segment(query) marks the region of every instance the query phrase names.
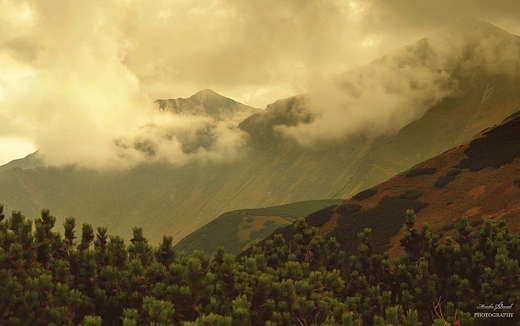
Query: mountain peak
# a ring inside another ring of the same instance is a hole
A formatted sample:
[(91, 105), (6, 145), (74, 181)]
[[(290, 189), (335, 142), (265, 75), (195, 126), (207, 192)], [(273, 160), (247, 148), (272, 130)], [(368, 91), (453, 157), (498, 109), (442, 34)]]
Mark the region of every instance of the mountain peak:
[(219, 97), (223, 98), (225, 97), (221, 95), (210, 89), (204, 89), (199, 91), (190, 97), (191, 98), (210, 97)]
[(160, 110), (164, 111), (166, 110), (176, 114), (183, 114), (194, 115), (211, 116), (220, 119), (225, 119), (230, 118), (238, 114), (239, 116), (253, 114), (257, 109), (245, 105), (223, 96), (210, 89), (204, 89), (187, 98), (181, 98), (161, 100), (156, 100)]

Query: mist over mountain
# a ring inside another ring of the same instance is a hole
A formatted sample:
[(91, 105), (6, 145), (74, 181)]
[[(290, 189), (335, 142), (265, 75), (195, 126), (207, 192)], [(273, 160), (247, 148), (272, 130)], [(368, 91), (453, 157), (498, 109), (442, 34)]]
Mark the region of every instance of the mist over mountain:
[(240, 121), (259, 110), (237, 102), (229, 98), (224, 97), (209, 89), (204, 90), (200, 91), (188, 98), (182, 98), (162, 100), (157, 100), (154, 102), (158, 104), (161, 111), (168, 111), (175, 114), (192, 115), (211, 116), (218, 120), (222, 120), (231, 119)]
[(261, 112), (206, 90), (186, 99), (158, 100), (146, 118), (119, 133), (113, 132), (111, 152), (113, 167), (123, 165), (125, 169), (93, 169), (78, 165), (37, 167), (24, 169), (23, 165), (0, 172), (0, 200), (8, 210), (19, 209), (32, 218), (43, 208), (48, 208), (60, 219), (73, 214), (78, 221), (107, 226), (112, 233), (129, 236), (133, 226), (143, 225), (149, 239), (155, 243), (165, 234), (171, 234), (176, 242), (224, 212), (246, 208), (271, 206), (312, 199), (347, 198), (364, 189), (369, 188), (429, 158), (466, 142), (482, 130), (497, 124), (520, 108), (519, 75), (519, 38), (484, 22), (469, 19), (399, 50), (356, 70), (339, 75), (332, 81), (318, 79), (308, 93), (277, 101)]
[[(318, 140), (337, 139), (360, 132), (375, 134), (394, 133), (409, 123), (419, 118), (433, 106), (448, 98), (462, 98), (471, 86), (472, 80), (483, 76), (509, 79), (518, 77), (519, 69), (520, 38), (490, 24), (471, 18), (466, 18), (431, 36), (397, 50), (361, 68), (338, 75), (331, 81), (317, 78), (310, 88), (309, 92), (299, 99), (299, 117), (296, 121), (293, 110), (285, 116), (291, 121), (283, 124), (281, 117), (276, 117), (275, 129), (293, 138), (302, 144), (311, 144)], [(264, 120), (276, 115), (266, 109)], [(294, 106), (294, 98), (280, 112)]]
[[(392, 257), (396, 257), (404, 252), (399, 240), (409, 228), (404, 224), (406, 210), (413, 209), (416, 214), (416, 225), (428, 224), (428, 231), (436, 233), (443, 237), (450, 236), (455, 239), (457, 235), (455, 223), (462, 217), (466, 217), (472, 227), (480, 227), (486, 218), (495, 222), (506, 221), (509, 231), (513, 234), (520, 232), (520, 178), (518, 174), (520, 167), (520, 111), (491, 128), (487, 129), (463, 145), (420, 163), (412, 168), (368, 189), (358, 193), (339, 204), (316, 212), (306, 217), (307, 222), (318, 229), (318, 233), (324, 237), (333, 237), (339, 241), (342, 249), (351, 254), (356, 252), (357, 234), (367, 228), (371, 229), (376, 251), (387, 251)], [(217, 228), (202, 228), (184, 239), (181, 244), (190, 240), (192, 245), (200, 248), (209, 246)], [(222, 218), (221, 231), (239, 235), (240, 228), (230, 228), (229, 213), (211, 222), (213, 225)], [(274, 234), (281, 234), (288, 240), (297, 232), (292, 224), (274, 231), (268, 238), (272, 239)], [(240, 216), (234, 216), (235, 223), (241, 222)], [(230, 240), (225, 245), (234, 248)], [(278, 222), (280, 224), (291, 221), (286, 219)], [(256, 232), (265, 229), (256, 227)]]
[(241, 158), (245, 150), (246, 134), (237, 128), (237, 124), (246, 117), (259, 110), (242, 104), (222, 96), (211, 90), (207, 89), (199, 92), (187, 99), (183, 98), (164, 100), (156, 100), (157, 111), (151, 120), (141, 126), (129, 136), (123, 136), (114, 140), (115, 149), (122, 164), (128, 164), (133, 165), (141, 163), (166, 162), (175, 165), (184, 165), (194, 161), (205, 162), (229, 162)]

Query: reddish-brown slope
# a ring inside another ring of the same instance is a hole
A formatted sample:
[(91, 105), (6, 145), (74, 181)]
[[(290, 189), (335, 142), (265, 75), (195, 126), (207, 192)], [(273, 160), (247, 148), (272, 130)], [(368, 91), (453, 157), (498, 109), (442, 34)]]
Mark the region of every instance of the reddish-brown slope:
[[(352, 198), (337, 206), (334, 215), (320, 227), (319, 234), (338, 236), (338, 229), (348, 230), (348, 224), (353, 226), (361, 221), (353, 221), (361, 216), (370, 216), (370, 211), (381, 205), (383, 198), (402, 198), (407, 193), (416, 194), (415, 201), (427, 204), (417, 212), (417, 226), (428, 223), (431, 231), (447, 235), (454, 232), (453, 224), (462, 216), (467, 216), (473, 225), (478, 226), (483, 219), (506, 220), (510, 231), (516, 233), (520, 232), (520, 158), (517, 154), (520, 150), (520, 117), (507, 119), (499, 126), (475, 138), (480, 140), (458, 147), (427, 161), (372, 188), (373, 195), (359, 200)], [(399, 239), (404, 233), (404, 226), (385, 243), (392, 257), (400, 253)], [(353, 205), (359, 205), (362, 209), (352, 214), (337, 214), (341, 210)], [(451, 173), (455, 176), (441, 188), (438, 183), (439, 177), (444, 177)], [(503, 163), (502, 154), (513, 158), (511, 163)], [(478, 154), (473, 155), (472, 161), (468, 161), (469, 148)], [(402, 221), (405, 211), (401, 211), (401, 215), (394, 218)], [(395, 226), (395, 221), (386, 221), (389, 226)], [(426, 174), (427, 169), (435, 172)], [(421, 170), (425, 173), (412, 173)], [(377, 220), (378, 216), (370, 217)]]

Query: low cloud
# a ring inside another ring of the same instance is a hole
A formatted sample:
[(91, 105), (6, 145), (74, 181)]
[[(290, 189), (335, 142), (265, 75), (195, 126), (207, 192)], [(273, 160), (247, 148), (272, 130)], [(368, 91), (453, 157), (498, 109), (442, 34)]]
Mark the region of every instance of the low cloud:
[(124, 35), (124, 27), (129, 21), (123, 13), (131, 8), (116, 1), (91, 1), (82, 4), (74, 3), (65, 4), (59, 1), (27, 1), (18, 3), (4, 2), (0, 22), (11, 29), (0, 35), (0, 109), (0, 116), (3, 122), (0, 137), (20, 137), (31, 140), (50, 165), (62, 165), (73, 164), (91, 168), (116, 168), (132, 166), (141, 162), (166, 161), (175, 164), (184, 164), (194, 160), (217, 161), (228, 161), (236, 158), (245, 135), (233, 126), (237, 121), (218, 121), (209, 117), (173, 115), (167, 112), (161, 113), (143, 87), (138, 74), (125, 64), (125, 59), (132, 47), (131, 40)]
[(114, 143), (118, 157), (129, 165), (138, 162), (166, 162), (175, 165), (181, 165), (196, 162), (230, 162), (243, 156), (247, 138), (247, 134), (237, 128), (237, 120), (219, 120), (212, 117), (191, 115), (173, 114), (169, 112), (157, 113), (150, 122), (140, 127), (134, 134), (116, 139)]
[(476, 73), (516, 75), (520, 74), (520, 39), (489, 24), (472, 19), (466, 19), (432, 36), (389, 54), (362, 68), (338, 76), (332, 80), (316, 76), (309, 86), (307, 110), (316, 117), (309, 123), (303, 123), (292, 126), (280, 126), (276, 128), (305, 145), (311, 144), (317, 140), (338, 138), (360, 132), (377, 133), (394, 132), (421, 116), (428, 109), (446, 97), (461, 95), (460, 83), (469, 81), (471, 75)]
[[(209, 88), (249, 105), (260, 107), (295, 94), (308, 93), (315, 117), (312, 124), (283, 128), (285, 132), (305, 142), (340, 135), (344, 126), (370, 125), (375, 129), (383, 129), (386, 122), (403, 123), (417, 116), (427, 101), (436, 101), (446, 95), (443, 84), (454, 85), (441, 66), (441, 72), (427, 68), (392, 70), (390, 63), (360, 79), (353, 73), (348, 75), (340, 88), (328, 81), (332, 75), (351, 70), (466, 16), (475, 16), (520, 34), (520, 4), (516, 1), (465, 0), (456, 3), (445, 0), (426, 6), (409, 2), (373, 0), (266, 1), (246, 2), (239, 0), (208, 1), (204, 0), (158, 0), (152, 1), (118, 0), (64, 1), (58, 0), (0, 1), (0, 138), (13, 137), (31, 142), (53, 165), (76, 164), (97, 168), (120, 165), (127, 160), (164, 160), (178, 164), (194, 159), (225, 160), (240, 152), (245, 135), (230, 121), (158, 116), (153, 101), (159, 98), (186, 97), (202, 89)], [(512, 71), (500, 63), (515, 56), (515, 44), (508, 47), (496, 42), (493, 47), (507, 50), (499, 53), (483, 51), (481, 60), (487, 66)], [(170, 139), (164, 136), (163, 128), (176, 128)], [(186, 131), (182, 124), (193, 126), (194, 130)]]

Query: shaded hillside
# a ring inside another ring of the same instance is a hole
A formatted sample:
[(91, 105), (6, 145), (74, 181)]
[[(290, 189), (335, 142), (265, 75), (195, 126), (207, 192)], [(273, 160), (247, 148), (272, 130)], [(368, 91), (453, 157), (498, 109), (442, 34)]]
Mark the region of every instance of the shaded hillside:
[[(307, 217), (308, 223), (319, 228), (318, 233), (326, 237), (334, 237), (340, 242), (341, 248), (350, 254), (356, 250), (357, 234), (365, 228), (371, 228), (374, 243), (378, 251), (389, 250), (393, 257), (403, 253), (398, 239), (406, 232), (405, 220), (406, 210), (413, 209), (416, 213), (416, 224), (420, 227), (423, 223), (427, 223), (431, 231), (444, 235), (456, 236), (455, 222), (463, 216), (467, 216), (472, 227), (481, 225), (484, 219), (490, 219), (497, 222), (505, 219), (511, 233), (520, 233), (520, 111), (492, 129), (485, 131), (470, 142), (424, 162), (380, 184), (359, 193), (332, 209), (314, 213)], [(296, 231), (292, 225), (280, 229), (274, 232), (283, 234), (286, 239), (292, 237)], [(313, 222), (319, 217), (319, 223)]]
[[(143, 225), (147, 227), (150, 240), (156, 244), (164, 234), (171, 234), (175, 243), (225, 212), (252, 207), (266, 207), (319, 198), (348, 198), (364, 189), (370, 188), (427, 159), (466, 142), (479, 132), (498, 123), (520, 108), (520, 76), (517, 69), (520, 65), (519, 54), (502, 59), (509, 72), (474, 65), (478, 58), (491, 50), (484, 47), (489, 37), (499, 40), (503, 46), (516, 46), (520, 44), (519, 38), (486, 23), (476, 21), (472, 33), (460, 32), (457, 25), (435, 36), (447, 44), (467, 45), (464, 51), (451, 54), (442, 76), (453, 82), (440, 88), (447, 88), (456, 84), (457, 91), (437, 102), (422, 104), (425, 113), (396, 132), (378, 134), (361, 130), (339, 139), (319, 142), (312, 147), (299, 146), (280, 130), (282, 126), (299, 126), (311, 124), (318, 118), (308, 112), (304, 98), (298, 96), (276, 102), (267, 109), (237, 123), (235, 128), (249, 143), (240, 150), (241, 158), (228, 163), (196, 162), (182, 166), (176, 166), (160, 163), (146, 164), (124, 171), (94, 171), (71, 167), (60, 168), (46, 167), (28, 169), (14, 168), (0, 172), (0, 202), (4, 203), (7, 210), (20, 209), (29, 217), (38, 216), (41, 208), (50, 208), (60, 220), (72, 214), (80, 222), (108, 226), (110, 232), (129, 238), (134, 225)], [(432, 60), (443, 55), (432, 46), (436, 43), (422, 40), (369, 65), (352, 72), (350, 76), (362, 76), (361, 81), (368, 79), (384, 65), (386, 70), (403, 78), (403, 72), (426, 71), (430, 73)], [(183, 153), (196, 153), (211, 147), (216, 141), (211, 135), (213, 128), (207, 128), (202, 135), (182, 138), (183, 134), (174, 134), (181, 143)], [(208, 103), (232, 103), (210, 91), (204, 91), (189, 98), (200, 104), (189, 114), (212, 114)], [(185, 101), (161, 102), (165, 111), (178, 112)], [(216, 104), (216, 113), (238, 110), (237, 114), (242, 117), (243, 111), (234, 104), (228, 109)], [(147, 153), (147, 147), (129, 140), (124, 146), (138, 147)], [(349, 77), (354, 88), (362, 84)], [(409, 88), (418, 87), (412, 77)], [(403, 193), (391, 193), (392, 197), (398, 197)], [(345, 95), (352, 91), (344, 87)]]
[(237, 254), (263, 239), (277, 229), (283, 226), (290, 224), (300, 217), (304, 217), (317, 210), (333, 205), (337, 205), (342, 200), (313, 200), (272, 207), (239, 210), (225, 213), (215, 219), (184, 238), (180, 242), (175, 245), (176, 249), (192, 252), (195, 250), (201, 250), (210, 253), (214, 252), (219, 246), (223, 246), (228, 253)]

